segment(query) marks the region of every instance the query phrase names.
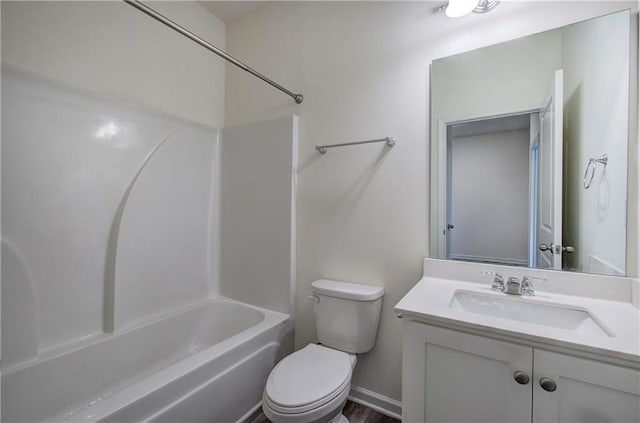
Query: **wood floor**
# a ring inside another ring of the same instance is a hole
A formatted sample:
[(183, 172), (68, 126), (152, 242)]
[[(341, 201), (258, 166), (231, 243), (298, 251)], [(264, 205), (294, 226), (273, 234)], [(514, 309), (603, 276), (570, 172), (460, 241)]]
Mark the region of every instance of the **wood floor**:
[[(362, 405), (349, 401), (348, 400), (343, 411), (344, 416), (348, 419), (350, 423), (401, 423), (397, 419), (386, 416)], [(270, 422), (263, 413), (261, 409), (255, 412), (245, 423), (270, 423)]]

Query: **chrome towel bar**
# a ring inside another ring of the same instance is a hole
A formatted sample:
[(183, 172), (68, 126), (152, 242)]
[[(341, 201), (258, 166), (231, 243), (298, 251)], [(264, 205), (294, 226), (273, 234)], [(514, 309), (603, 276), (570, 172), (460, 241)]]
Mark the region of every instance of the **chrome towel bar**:
[(326, 145), (316, 145), (314, 148), (322, 154), (325, 154), (329, 148), (349, 146), (355, 145), (372, 143), (385, 142), (387, 146), (392, 147), (394, 146), (396, 142), (395, 138), (391, 137), (385, 137), (385, 138), (353, 142), (336, 144)]

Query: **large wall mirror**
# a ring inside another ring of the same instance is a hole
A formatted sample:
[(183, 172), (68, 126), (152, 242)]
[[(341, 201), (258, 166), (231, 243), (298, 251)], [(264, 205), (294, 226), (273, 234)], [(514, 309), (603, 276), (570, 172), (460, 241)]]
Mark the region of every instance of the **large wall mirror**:
[(628, 10), (434, 61), (431, 70), (431, 205), (430, 244), (432, 257), (612, 275), (625, 275), (627, 228), (627, 176), (629, 131), (631, 14)]

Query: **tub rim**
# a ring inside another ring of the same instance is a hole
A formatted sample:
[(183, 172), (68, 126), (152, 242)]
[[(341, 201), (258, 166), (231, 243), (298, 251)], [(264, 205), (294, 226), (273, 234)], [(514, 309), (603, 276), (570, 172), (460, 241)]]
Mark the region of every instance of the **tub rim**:
[(38, 364), (47, 362), (64, 355), (95, 345), (102, 341), (146, 327), (160, 321), (210, 304), (223, 303), (233, 304), (259, 311), (262, 315), (262, 319), (255, 324), (246, 329), (180, 360), (152, 374), (137, 380), (117, 391), (92, 399), (92, 402), (81, 404), (73, 410), (47, 417), (44, 421), (68, 422), (89, 421), (97, 421), (173, 382), (231, 350), (279, 326), (294, 325), (290, 315), (266, 309), (222, 296), (217, 296), (198, 301), (143, 320), (120, 331), (112, 333), (101, 333), (88, 339), (84, 338), (73, 341), (72, 347), (65, 343), (64, 348), (56, 348), (55, 352), (47, 351), (49, 355), (12, 366), (9, 370), (2, 370), (2, 376), (14, 373), (22, 369)]
[(293, 325), (293, 321), (288, 314), (277, 312), (224, 297), (215, 297), (203, 301), (199, 301), (197, 305), (192, 304), (179, 310), (163, 314), (165, 318), (209, 303), (226, 302), (248, 307), (262, 312), (264, 316), (260, 322), (230, 337), (166, 367), (123, 388), (88, 404), (84, 404), (72, 411), (54, 416), (45, 421), (54, 421), (62, 423), (81, 422), (94, 422), (104, 418), (124, 407), (128, 406), (161, 388), (173, 382), (235, 348), (279, 326)]
[(3, 376), (8, 375), (23, 369), (40, 363), (44, 363), (59, 357), (94, 345), (112, 338), (118, 336), (126, 334), (180, 314), (194, 310), (205, 305), (224, 302), (249, 307), (263, 313), (262, 323), (266, 317), (267, 313), (280, 313), (226, 297), (222, 296), (216, 296), (195, 301), (149, 317), (138, 321), (122, 329), (112, 332), (99, 332), (82, 337), (74, 340), (49, 347), (39, 351), (36, 357), (21, 362), (15, 363), (5, 368), (0, 368), (0, 372)]

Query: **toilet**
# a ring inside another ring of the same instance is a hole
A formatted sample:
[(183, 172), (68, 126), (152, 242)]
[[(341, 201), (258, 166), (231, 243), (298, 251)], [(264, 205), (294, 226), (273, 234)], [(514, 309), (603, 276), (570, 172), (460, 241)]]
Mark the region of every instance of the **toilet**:
[(356, 354), (370, 351), (374, 347), (384, 290), (378, 287), (322, 279), (312, 282), (310, 299), (315, 302), (314, 311), (319, 344), (310, 344), (286, 357), (277, 364), (270, 373), (263, 394), (262, 408), (266, 417), (275, 423), (349, 423), (341, 413), (350, 390), (352, 372), (356, 364)]

